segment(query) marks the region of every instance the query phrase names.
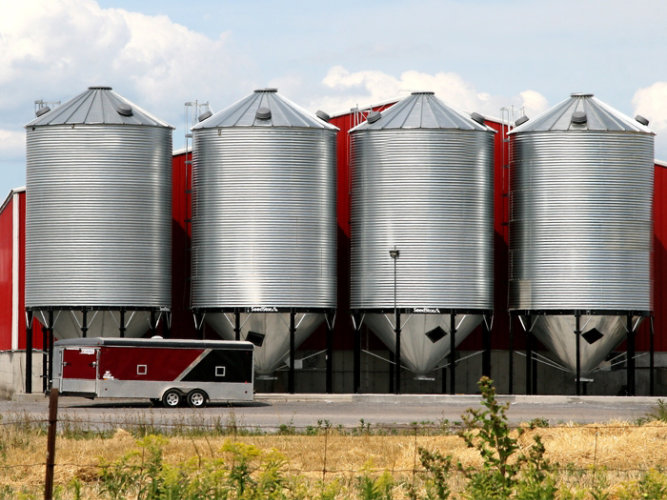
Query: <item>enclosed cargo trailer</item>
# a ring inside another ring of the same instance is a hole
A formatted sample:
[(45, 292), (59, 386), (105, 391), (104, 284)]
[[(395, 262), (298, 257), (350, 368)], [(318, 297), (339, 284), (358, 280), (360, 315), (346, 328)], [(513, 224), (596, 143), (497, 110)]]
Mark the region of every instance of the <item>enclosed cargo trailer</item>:
[(253, 343), (242, 341), (193, 340), (168, 340), (161, 338), (140, 339), (99, 337), (60, 340), (54, 343), (54, 372), (53, 387), (58, 388), (62, 395), (80, 396), (92, 398), (148, 398), (155, 402), (161, 401), (165, 407), (176, 407), (184, 403), (193, 408), (204, 407), (208, 401), (249, 401), (253, 399), (254, 374), (253, 361)]

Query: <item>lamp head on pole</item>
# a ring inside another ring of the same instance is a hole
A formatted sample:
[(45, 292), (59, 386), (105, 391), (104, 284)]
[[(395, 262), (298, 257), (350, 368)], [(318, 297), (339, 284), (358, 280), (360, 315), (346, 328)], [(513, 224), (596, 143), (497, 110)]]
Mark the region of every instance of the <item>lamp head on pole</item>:
[(400, 254), (400, 252), (394, 245), (394, 248), (389, 250), (389, 254), (392, 259), (396, 259), (399, 258)]

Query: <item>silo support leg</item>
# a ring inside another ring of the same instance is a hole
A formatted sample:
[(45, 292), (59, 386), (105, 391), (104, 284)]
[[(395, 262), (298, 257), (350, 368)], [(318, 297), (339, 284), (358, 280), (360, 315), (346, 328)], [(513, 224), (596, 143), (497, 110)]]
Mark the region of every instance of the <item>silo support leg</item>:
[(443, 367), (441, 370), (441, 376), (442, 380), (441, 389), (442, 394), (447, 394), (447, 367)]
[(449, 367), (449, 381), (450, 387), (449, 394), (455, 394), (455, 365), (456, 355), (455, 348), (456, 326), (456, 313), (451, 311), (450, 316), (450, 351), (449, 358), (450, 362)]
[(291, 395), (295, 393), (295, 329), (295, 315), (294, 311), (290, 311), (290, 323), (289, 332), (290, 338), (289, 359), (290, 363), (288, 375), (288, 391)]
[(47, 325), (42, 325), (42, 392), (47, 393), (48, 391), (48, 361), (47, 357), (48, 343), (48, 329)]
[(157, 319), (156, 320), (156, 315), (154, 310), (150, 310), (150, 328), (151, 336), (155, 336), (157, 331), (157, 324), (159, 320), (159, 315)]
[(483, 315), (483, 327), (482, 336), (483, 346), (482, 369), (482, 375), (491, 378), (491, 328), (492, 316)]
[(628, 396), (635, 396), (635, 337), (632, 322), (632, 314), (628, 314), (626, 319), (628, 336), (627, 343), (627, 392)]
[(53, 311), (49, 311), (48, 318), (48, 327), (47, 331), (48, 337), (48, 385), (50, 388), (53, 378), (53, 359), (54, 337), (54, 315)]
[(333, 393), (333, 335), (335, 323), (335, 312), (325, 313), (325, 318), (327, 325), (326, 352), (326, 393)]
[(353, 373), (353, 393), (360, 393), (361, 371), (361, 339), (362, 315), (356, 313), (352, 315), (354, 332)]
[(654, 396), (655, 392), (655, 373), (654, 375), (655, 368), (654, 353), (655, 355), (654, 338), (654, 318), (652, 314), (650, 317), (650, 343), (649, 366), (649, 392), (650, 396)]
[(509, 338), (509, 346), (508, 375), (509, 379), (508, 384), (508, 394), (513, 394), (513, 387), (514, 365), (514, 358), (513, 354), (514, 346), (513, 321), (514, 318), (512, 314), (510, 314), (509, 319), (509, 333), (508, 331)]
[(172, 317), (172, 314), (171, 310), (165, 313), (165, 338), (171, 338)]
[(579, 312), (575, 312), (575, 329), (576, 355), (576, 394), (577, 396), (581, 395), (581, 363), (580, 340), (581, 335), (580, 324), (580, 316), (581, 316)]
[[(525, 377), (525, 392), (528, 396), (532, 394), (532, 368), (533, 364), (532, 345), (532, 334), (529, 328), (525, 331), (526, 335), (526, 354)], [(529, 315), (526, 322), (529, 327), (531, 324), (531, 318)]]
[(400, 312), (397, 308), (395, 311), (395, 333), (396, 337), (395, 352), (395, 394), (400, 394), (401, 390), (401, 323)]
[(26, 393), (32, 393), (32, 362), (33, 340), (33, 314), (31, 310), (26, 313), (26, 372), (25, 389)]
[(119, 329), (119, 336), (122, 338), (126, 337), (125, 336), (126, 329), (125, 316), (125, 310), (121, 308), (120, 312)]
[(85, 310), (82, 310), (82, 321), (81, 328), (82, 338), (86, 338), (87, 336), (88, 325), (87, 316), (87, 310), (83, 309)]
[(235, 323), (234, 328), (235, 338), (236, 342), (241, 340), (241, 324), (240, 311), (236, 310), (238, 311), (235, 311)]
[(204, 340), (204, 325), (205, 313), (203, 314), (198, 312), (194, 312), (193, 317), (195, 329), (197, 333), (197, 337), (201, 340)]
[(396, 363), (396, 359), (395, 355), (393, 351), (389, 350), (388, 357), (389, 363), (388, 368), (389, 378), (388, 376), (389, 381), (388, 392), (391, 393), (395, 393), (395, 383), (396, 379), (395, 375)]

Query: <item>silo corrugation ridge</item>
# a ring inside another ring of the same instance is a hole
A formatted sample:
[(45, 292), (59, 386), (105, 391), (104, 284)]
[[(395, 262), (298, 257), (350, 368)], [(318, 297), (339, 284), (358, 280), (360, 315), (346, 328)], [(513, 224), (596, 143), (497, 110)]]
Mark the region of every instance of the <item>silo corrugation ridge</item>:
[(510, 309), (531, 310), (583, 309), (648, 311), (652, 309), (650, 264), (652, 238), (653, 136), (647, 133), (607, 132), (549, 132), (516, 133), (513, 138), (511, 183), (510, 258)]
[(387, 251), (395, 246), (401, 251), (397, 266), (397, 306), (403, 308), (433, 307), (440, 308), (493, 309), (493, 134), (485, 130), (403, 129), (364, 130), (360, 128), (352, 134), (352, 219), (351, 305), (353, 309), (393, 308), (393, 262)]
[(192, 306), (198, 309), (240, 307), (330, 308), (336, 307), (336, 174), (335, 167), (336, 129), (323, 128), (235, 127), (218, 129), (204, 128), (194, 130)]
[(26, 307), (128, 307), (169, 307), (171, 302), (171, 160), (172, 141), (170, 128), (120, 125), (51, 125), (28, 128), (27, 139)]

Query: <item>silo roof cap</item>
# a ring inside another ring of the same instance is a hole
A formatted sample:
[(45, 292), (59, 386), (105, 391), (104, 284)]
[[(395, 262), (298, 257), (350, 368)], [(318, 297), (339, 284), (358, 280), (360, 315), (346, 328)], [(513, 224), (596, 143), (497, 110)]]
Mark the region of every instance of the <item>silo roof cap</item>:
[(511, 134), (530, 132), (557, 131), (609, 131), (642, 133), (655, 134), (647, 126), (615, 109), (598, 99), (591, 93), (576, 92), (571, 94), (569, 98), (536, 117), (522, 123), (513, 130)]
[(140, 107), (113, 91), (111, 87), (103, 86), (91, 86), (87, 90), (61, 105), (39, 116), (26, 125), (26, 127), (63, 125), (103, 125), (107, 124), (148, 126), (172, 128), (169, 124), (157, 118)]
[(413, 93), (382, 112), (379, 118), (366, 121), (353, 128), (350, 132), (364, 130), (409, 129), (445, 129), (486, 131), (493, 132), (490, 128), (454, 110), (435, 97), (434, 92), (423, 92), (413, 92)]
[(315, 128), (333, 130), (338, 130), (338, 128), (324, 121), (314, 114), (307, 111), (282, 96), (273, 88), (255, 90), (253, 93), (228, 107), (220, 111), (193, 127), (193, 130), (216, 128), (249, 127), (280, 127)]

